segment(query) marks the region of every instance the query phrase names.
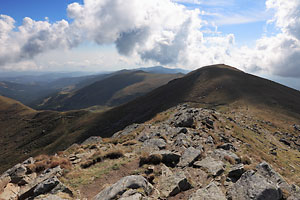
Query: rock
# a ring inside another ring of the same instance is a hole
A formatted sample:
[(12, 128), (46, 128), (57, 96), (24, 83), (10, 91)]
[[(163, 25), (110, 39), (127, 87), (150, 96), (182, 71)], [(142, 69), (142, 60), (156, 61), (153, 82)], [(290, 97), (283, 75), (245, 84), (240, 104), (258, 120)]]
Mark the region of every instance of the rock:
[(154, 150), (158, 150), (163, 149), (166, 147), (166, 142), (162, 139), (158, 139), (154, 138), (152, 139), (146, 140), (143, 144), (144, 147), (148, 147)]
[(33, 190), (33, 195), (34, 197), (39, 196), (39, 195), (48, 193), (57, 186), (60, 182), (57, 178), (56, 176), (51, 178), (50, 178), (38, 184)]
[(236, 163), (240, 163), (241, 161), (241, 159), (234, 153), (230, 151), (228, 151), (221, 149), (218, 149), (214, 150), (212, 157), (213, 157), (217, 159), (224, 159), (225, 155), (227, 157), (229, 157), (235, 160)]
[(173, 125), (176, 127), (183, 127), (192, 128), (194, 125), (194, 120), (193, 115), (183, 112), (185, 113), (179, 113), (179, 115), (177, 116), (175, 116), (175, 120), (173, 121)]
[(33, 158), (31, 157), (27, 159), (21, 164), (26, 165), (33, 164), (35, 162)]
[(228, 195), (229, 199), (236, 200), (247, 200), (251, 199), (260, 200), (279, 200), (282, 198), (282, 194), (280, 189), (276, 186), (276, 184), (264, 177), (258, 173), (253, 172), (255, 171), (250, 170), (250, 171), (245, 172), (241, 177), (228, 191)]
[(142, 195), (140, 193), (136, 193), (132, 195), (127, 197), (122, 197), (118, 199), (120, 200), (141, 200), (142, 199)]
[(270, 180), (276, 184), (280, 185), (278, 186), (280, 187), (290, 191), (288, 183), (285, 181), (281, 175), (274, 171), (272, 167), (266, 162), (263, 162), (256, 166), (257, 172), (261, 174), (263, 176), (269, 180)]
[(171, 167), (175, 167), (179, 161), (181, 156), (179, 153), (173, 152), (166, 150), (162, 150), (160, 151), (156, 151), (151, 154), (150, 155), (150, 156), (155, 154), (162, 155), (162, 163), (163, 163), (167, 166)]
[(193, 194), (189, 197), (189, 200), (226, 200), (226, 198), (225, 196), (219, 187), (213, 182), (204, 188), (198, 190)]
[(293, 126), (296, 131), (300, 131), (300, 125), (298, 125), (294, 124)]
[(234, 165), (230, 170), (228, 174), (228, 176), (231, 180), (232, 182), (236, 182), (242, 175), (245, 171), (244, 166), (243, 164), (237, 164), (239, 165)]
[(192, 187), (190, 182), (188, 181), (186, 177), (182, 172), (178, 172), (174, 174), (167, 168), (169, 167), (164, 167), (162, 171), (162, 175), (160, 179), (158, 184), (159, 184), (158, 188), (160, 192), (161, 196), (161, 197), (165, 198), (169, 197), (174, 196), (182, 191), (185, 191), (191, 188)]
[(18, 184), (24, 177), (26, 175), (27, 169), (23, 164), (18, 164), (14, 166), (14, 167), (7, 171), (5, 172), (10, 176), (11, 180), (11, 184), (12, 183)]
[(41, 195), (35, 198), (35, 200), (65, 200), (67, 199), (63, 199), (57, 195), (53, 195), (51, 194), (49, 195)]
[(292, 145), (291, 144), (290, 142), (283, 138), (282, 137), (279, 141), (288, 146)]
[(174, 141), (174, 145), (181, 147), (187, 147), (191, 146), (191, 142), (190, 139), (185, 135), (187, 134), (181, 133), (176, 137), (175, 143)]
[(138, 193), (134, 190), (132, 189), (130, 189), (125, 192), (123, 194), (119, 200), (141, 200), (142, 198), (142, 194)]
[(13, 200), (18, 199), (18, 194), (20, 190), (20, 187), (14, 184), (10, 183), (9, 182), (1, 193), (0, 191), (0, 199), (3, 200)]
[(214, 176), (219, 176), (224, 170), (224, 166), (225, 166), (223, 162), (221, 161), (216, 160), (210, 157), (206, 157), (200, 161), (195, 162), (194, 165), (196, 167), (200, 167), (206, 169), (206, 171), (213, 175)]
[(206, 144), (214, 144), (214, 140), (212, 136), (208, 136), (206, 142)]
[(117, 138), (131, 134), (133, 131), (137, 131), (135, 130), (141, 125), (139, 124), (133, 124), (126, 127), (126, 128), (121, 131), (117, 132), (118, 133), (113, 134), (112, 138)]
[(93, 198), (95, 200), (110, 200), (114, 199), (119, 195), (121, 195), (129, 189), (135, 189), (142, 188), (144, 192), (148, 195), (152, 192), (153, 188), (153, 187), (143, 176), (137, 175), (131, 175), (133, 176), (128, 176), (121, 179), (116, 183), (100, 192), (100, 193)]
[(99, 136), (92, 136), (90, 137), (80, 144), (83, 145), (88, 145), (97, 144), (102, 142), (102, 138)]
[(227, 143), (217, 146), (217, 149), (231, 150), (236, 151), (236, 148), (230, 143)]
[(192, 147), (189, 147), (189, 148), (185, 150), (181, 158), (180, 157), (180, 161), (177, 166), (179, 167), (183, 167), (190, 166), (195, 162), (195, 160), (199, 158), (201, 154), (201, 150), (196, 149)]
[(3, 192), (4, 189), (9, 182), (10, 184), (11, 179), (9, 175), (5, 173), (2, 175), (1, 174), (0, 181), (0, 193)]

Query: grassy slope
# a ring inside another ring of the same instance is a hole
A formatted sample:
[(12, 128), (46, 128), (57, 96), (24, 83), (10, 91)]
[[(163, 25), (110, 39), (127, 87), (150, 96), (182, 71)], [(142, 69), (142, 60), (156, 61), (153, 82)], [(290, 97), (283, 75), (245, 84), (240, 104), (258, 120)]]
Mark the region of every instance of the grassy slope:
[(125, 103), (154, 89), (160, 86), (165, 84), (171, 80), (176, 78), (183, 77), (179, 74), (154, 74), (148, 73), (141, 71), (123, 71), (122, 73), (118, 73), (112, 76), (106, 78), (84, 87), (78, 90), (68, 93), (60, 93), (53, 96), (48, 99), (42, 104), (37, 108), (41, 109), (64, 110), (80, 109), (89, 107), (97, 105), (104, 106), (116, 106)]

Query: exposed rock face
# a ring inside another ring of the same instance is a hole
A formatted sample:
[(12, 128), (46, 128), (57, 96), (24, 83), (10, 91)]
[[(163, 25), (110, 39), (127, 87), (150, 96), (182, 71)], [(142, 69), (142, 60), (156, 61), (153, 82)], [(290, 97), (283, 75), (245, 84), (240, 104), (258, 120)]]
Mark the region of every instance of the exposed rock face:
[(189, 166), (193, 164), (197, 158), (199, 158), (201, 154), (201, 150), (193, 148), (194, 147), (189, 147), (189, 148), (185, 150), (181, 158), (180, 157), (180, 162), (178, 163), (178, 167), (184, 167)]
[(216, 183), (213, 182), (204, 188), (198, 190), (189, 197), (189, 200), (226, 200), (226, 198), (222, 191), (216, 184)]
[(102, 191), (95, 197), (94, 196), (94, 200), (110, 200), (115, 199), (118, 195), (122, 195), (126, 190), (131, 189), (135, 189), (142, 188), (145, 194), (149, 195), (152, 191), (153, 190), (153, 186), (143, 177), (142, 176), (132, 175), (133, 176), (128, 176), (123, 178), (116, 183)]
[(261, 199), (268, 200), (280, 200), (282, 197), (282, 193), (280, 189), (278, 188), (276, 184), (264, 177), (260, 174), (253, 171), (249, 171), (244, 173), (241, 177), (233, 186), (228, 192), (229, 196), (230, 199), (235, 200), (246, 200), (250, 199), (263, 200)]
[(243, 164), (240, 164), (233, 166), (230, 170), (228, 174), (228, 177), (232, 180), (230, 181), (236, 182), (242, 175), (245, 171), (244, 166)]
[(223, 162), (221, 161), (216, 160), (210, 157), (206, 157), (200, 161), (195, 162), (194, 165), (195, 167), (199, 167), (203, 168), (208, 171), (211, 175), (215, 176), (219, 176), (224, 170), (224, 166), (225, 166)]

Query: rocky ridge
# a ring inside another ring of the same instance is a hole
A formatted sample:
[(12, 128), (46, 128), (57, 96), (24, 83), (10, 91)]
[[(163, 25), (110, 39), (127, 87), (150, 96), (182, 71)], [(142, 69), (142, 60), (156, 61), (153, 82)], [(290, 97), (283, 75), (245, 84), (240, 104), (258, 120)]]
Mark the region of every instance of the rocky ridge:
[[(30, 158), (22, 163), (18, 164), (1, 175), (0, 180), (0, 199), (83, 199), (106, 200), (119, 199), (123, 200), (186, 199), (192, 200), (199, 199), (220, 200), (224, 199), (239, 200), (245, 199), (295, 200), (300, 199), (300, 189), (297, 184), (292, 184), (291, 177), (282, 177), (277, 170), (285, 171), (277, 166), (280, 159), (281, 151), (294, 153), (299, 156), (299, 139), (296, 135), (298, 125), (291, 125), (290, 137), (284, 137), (287, 142), (283, 144), (283, 129), (268, 121), (262, 121), (244, 113), (233, 112), (229, 115), (210, 109), (196, 108), (190, 105), (182, 104), (157, 115), (154, 119), (143, 124), (134, 124), (114, 134), (112, 138), (91, 137), (81, 144), (75, 144), (64, 151), (52, 156), (41, 156), (34, 158)], [(260, 147), (247, 142), (253, 140), (253, 134), (258, 141), (266, 138), (262, 145), (272, 149), (259, 157), (248, 150)], [(292, 162), (288, 165), (295, 165), (291, 174), (296, 181), (299, 176), (299, 167)], [(240, 129), (244, 131), (242, 135), (237, 134)], [(265, 162), (264, 158), (273, 158)], [(274, 137), (267, 139), (268, 135)], [(272, 153), (277, 151), (279, 155)], [(276, 169), (269, 162), (275, 165)]]

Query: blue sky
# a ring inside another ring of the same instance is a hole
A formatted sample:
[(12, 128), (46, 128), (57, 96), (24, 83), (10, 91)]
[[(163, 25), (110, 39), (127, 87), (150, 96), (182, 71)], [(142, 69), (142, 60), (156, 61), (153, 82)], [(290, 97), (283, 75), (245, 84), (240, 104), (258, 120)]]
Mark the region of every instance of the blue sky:
[(299, 0), (174, 0), (45, 0), (0, 0), (0, 70), (87, 71), (109, 71), (124, 68), (146, 67), (156, 65), (162, 65), (173, 68), (179, 67), (191, 70), (207, 65), (221, 63), (231, 65), (247, 72), (253, 73), (267, 77), (278, 77), (282, 80), (289, 78), (295, 82), (300, 76), (300, 18), (299, 14), (300, 4)]

